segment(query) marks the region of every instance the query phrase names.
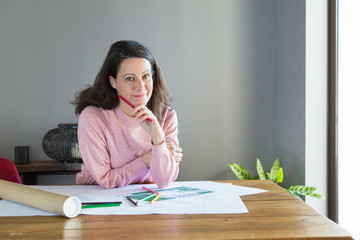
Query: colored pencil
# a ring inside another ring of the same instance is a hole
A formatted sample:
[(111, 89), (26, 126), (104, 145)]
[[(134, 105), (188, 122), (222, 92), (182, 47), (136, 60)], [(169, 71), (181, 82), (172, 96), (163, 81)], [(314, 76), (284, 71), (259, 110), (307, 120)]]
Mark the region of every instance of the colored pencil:
[(123, 97), (120, 95), (118, 95), (121, 100), (122, 100), (130, 106), (131, 108), (135, 108), (135, 106), (133, 105)]
[(142, 188), (153, 193), (158, 194), (159, 194), (159, 193), (153, 190), (143, 186)]
[(120, 204), (123, 202), (119, 201), (121, 202), (83, 202), (82, 205), (89, 205), (104, 204), (112, 204), (110, 203), (115, 204)]
[(137, 201), (137, 203), (141, 202), (148, 199), (152, 197), (154, 197), (158, 194), (154, 194), (150, 195), (144, 198)]
[(134, 200), (127, 196), (126, 198), (137, 207), (138, 206), (137, 202), (134, 201)]
[[(133, 105), (123, 97), (120, 95), (117, 96), (126, 103), (132, 108), (135, 108), (135, 106)], [(151, 123), (154, 122), (149, 118), (146, 119)]]
[(162, 194), (158, 194), (155, 198), (150, 201), (150, 203), (152, 203), (156, 201), (161, 195)]
[(117, 203), (106, 203), (104, 204), (100, 204), (88, 205), (84, 205), (83, 204), (82, 209), (90, 208), (94, 208), (109, 207), (116, 207), (121, 205)]

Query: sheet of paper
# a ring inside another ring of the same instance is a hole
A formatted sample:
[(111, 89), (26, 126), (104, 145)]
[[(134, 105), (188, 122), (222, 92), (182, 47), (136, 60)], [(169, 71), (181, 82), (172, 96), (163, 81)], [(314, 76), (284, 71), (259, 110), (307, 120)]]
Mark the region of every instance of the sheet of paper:
[[(119, 215), (144, 214), (215, 214), (238, 213), (248, 213), (246, 207), (242, 201), (240, 196), (264, 192), (267, 190), (237, 186), (227, 183), (219, 183), (207, 181), (183, 181), (181, 182), (174, 182), (164, 189), (159, 190), (155, 184), (138, 184), (112, 189), (105, 189), (97, 185), (52, 186), (35, 186), (35, 187), (69, 195), (78, 197), (83, 202), (101, 202), (122, 201), (121, 206), (117, 207), (96, 208), (82, 209), (80, 214), (99, 215), (108, 215), (112, 214)], [(180, 187), (185, 187), (199, 190), (205, 193), (199, 194), (195, 191), (190, 194), (184, 194), (180, 197), (178, 192), (172, 199), (160, 200), (153, 203), (146, 201), (140, 202), (136, 208), (125, 196), (133, 196), (134, 194), (144, 192), (143, 185), (158, 192)], [(23, 216), (46, 215), (57, 215), (55, 214), (5, 200), (0, 200), (0, 216)]]

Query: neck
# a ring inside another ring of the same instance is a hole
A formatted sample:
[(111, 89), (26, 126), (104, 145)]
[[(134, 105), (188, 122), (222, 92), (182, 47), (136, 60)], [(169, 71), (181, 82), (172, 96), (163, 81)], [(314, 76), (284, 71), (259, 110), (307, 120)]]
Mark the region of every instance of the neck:
[(122, 111), (127, 115), (131, 117), (133, 117), (132, 111), (133, 113), (133, 108), (131, 107), (127, 104), (122, 101), (120, 101), (119, 106)]

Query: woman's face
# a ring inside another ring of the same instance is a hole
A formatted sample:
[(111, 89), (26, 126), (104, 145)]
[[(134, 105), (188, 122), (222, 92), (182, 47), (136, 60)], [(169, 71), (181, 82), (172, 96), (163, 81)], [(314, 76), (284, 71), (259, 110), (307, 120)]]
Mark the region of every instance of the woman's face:
[[(152, 68), (150, 62), (144, 58), (128, 58), (121, 62), (119, 70), (117, 74), (116, 79), (110, 76), (110, 82), (111, 86), (117, 90), (117, 93), (123, 97), (133, 105), (136, 106), (141, 104), (146, 105), (150, 99), (153, 91)], [(120, 108), (124, 110), (131, 110), (125, 102), (120, 100)]]

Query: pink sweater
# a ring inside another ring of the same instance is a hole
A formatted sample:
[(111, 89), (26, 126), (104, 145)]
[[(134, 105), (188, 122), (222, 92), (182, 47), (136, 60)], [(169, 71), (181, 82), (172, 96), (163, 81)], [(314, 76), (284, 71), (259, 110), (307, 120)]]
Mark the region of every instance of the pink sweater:
[[(76, 176), (76, 180), (77, 184), (98, 184), (105, 188), (112, 188), (124, 186), (133, 183), (155, 182), (159, 188), (163, 188), (176, 179), (179, 171), (179, 167), (174, 158), (166, 146), (166, 142), (159, 145), (151, 145), (151, 136), (146, 132), (143, 129), (134, 118), (128, 116), (118, 107), (112, 110), (107, 110), (92, 106), (87, 106), (81, 113), (79, 117), (78, 130), (78, 138), (81, 155), (84, 163), (80, 171)], [(178, 146), (178, 122), (175, 110), (167, 109), (163, 115), (163, 120), (160, 124), (165, 134), (165, 141), (169, 141)], [(144, 163), (141, 156), (152, 150), (151, 162), (148, 169)]]

